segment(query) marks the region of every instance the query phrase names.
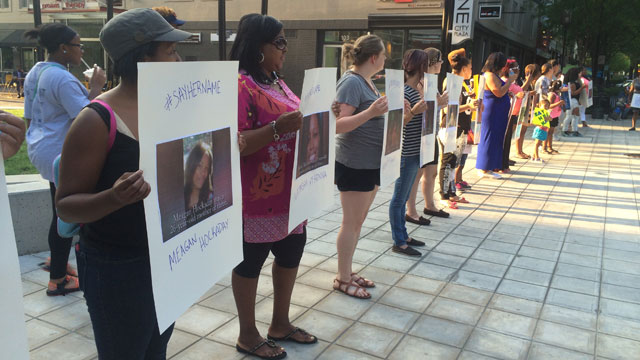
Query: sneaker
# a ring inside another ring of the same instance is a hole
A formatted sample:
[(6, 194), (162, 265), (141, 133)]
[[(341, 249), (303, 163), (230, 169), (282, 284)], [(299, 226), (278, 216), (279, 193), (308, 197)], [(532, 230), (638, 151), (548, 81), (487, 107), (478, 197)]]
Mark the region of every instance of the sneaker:
[(564, 136), (568, 137), (572, 136), (572, 133), (568, 131), (564, 131), (563, 134)]
[(509, 166), (514, 166), (516, 163), (516, 161), (509, 159), (508, 164), (509, 162)]
[(573, 136), (576, 137), (583, 137), (583, 135), (577, 131), (575, 131), (574, 133), (573, 131)]
[(471, 188), (471, 184), (470, 186), (466, 181), (462, 181), (461, 184), (464, 188), (469, 189)]
[(456, 190), (461, 191), (465, 191), (465, 190), (461, 183), (459, 182), (455, 184)]
[(422, 256), (421, 252), (418, 251), (409, 246), (403, 249), (403, 248), (394, 245), (392, 248), (392, 251), (398, 253), (410, 256)]
[(483, 177), (497, 179), (501, 179), (502, 177), (501, 175), (492, 171), (484, 172), (480, 170), (479, 169), (478, 174), (481, 177)]
[(629, 128), (628, 131), (636, 131), (636, 129), (634, 126), (633, 128)]
[(540, 158), (536, 158), (538, 159), (532, 160), (532, 162), (539, 164), (543, 164), (546, 162)]

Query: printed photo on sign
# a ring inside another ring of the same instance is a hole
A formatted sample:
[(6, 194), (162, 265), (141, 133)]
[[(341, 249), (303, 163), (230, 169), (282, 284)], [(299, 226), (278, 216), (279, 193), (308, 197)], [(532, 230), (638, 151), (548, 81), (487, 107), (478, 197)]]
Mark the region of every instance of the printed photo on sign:
[(329, 134), (329, 111), (309, 115), (303, 118), (302, 127), (300, 132), (300, 136), (298, 152), (298, 162), (296, 179), (308, 172), (317, 168), (328, 164)]
[(195, 135), (163, 143), (157, 145), (157, 168), (158, 198), (161, 220), (163, 243), (185, 230), (218, 212), (232, 205), (231, 157), (230, 152), (231, 140), (229, 127), (213, 131)]
[(425, 118), (423, 122), (422, 136), (429, 135), (434, 133), (434, 123), (436, 107), (435, 105), (435, 101), (426, 101), (427, 108), (424, 115)]
[(401, 144), (402, 132), (402, 128), (403, 118), (402, 120), (403, 110), (401, 109), (397, 109), (395, 110), (389, 111), (388, 115), (387, 138), (386, 137), (385, 156), (400, 149)]
[(446, 127), (449, 128), (453, 127), (457, 127), (457, 121), (459, 113), (459, 105), (457, 104), (449, 104), (447, 108), (447, 120)]

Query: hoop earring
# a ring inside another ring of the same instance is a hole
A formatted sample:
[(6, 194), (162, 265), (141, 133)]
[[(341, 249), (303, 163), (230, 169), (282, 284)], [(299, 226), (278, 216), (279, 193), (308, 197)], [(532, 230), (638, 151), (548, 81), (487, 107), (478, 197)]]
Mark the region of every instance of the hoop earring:
[(265, 58), (263, 53), (260, 53), (260, 57), (261, 56), (259, 60), (259, 63), (263, 63)]

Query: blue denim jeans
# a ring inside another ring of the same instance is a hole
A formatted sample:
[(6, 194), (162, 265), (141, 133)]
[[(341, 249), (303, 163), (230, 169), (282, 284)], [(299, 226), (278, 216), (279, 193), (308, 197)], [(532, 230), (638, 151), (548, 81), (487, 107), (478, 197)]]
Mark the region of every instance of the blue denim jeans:
[(414, 156), (405, 156), (401, 157), (400, 176), (396, 181), (393, 196), (390, 203), (389, 210), (390, 223), (392, 232), (392, 237), (396, 246), (404, 246), (409, 237), (406, 227), (405, 214), (406, 216), (406, 203), (409, 198), (411, 190), (420, 167), (420, 155)]
[(91, 320), (98, 354), (100, 360), (166, 360), (166, 349), (173, 330), (173, 324), (163, 333), (159, 334), (152, 290), (149, 258), (147, 251), (132, 253), (129, 249), (106, 252), (81, 242), (77, 248), (77, 259), (80, 287), (83, 291)]

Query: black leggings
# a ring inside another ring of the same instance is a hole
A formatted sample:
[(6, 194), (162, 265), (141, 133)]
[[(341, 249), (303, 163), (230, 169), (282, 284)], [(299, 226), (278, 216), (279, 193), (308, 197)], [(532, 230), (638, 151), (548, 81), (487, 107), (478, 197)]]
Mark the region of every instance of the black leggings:
[(243, 261), (233, 269), (237, 275), (247, 278), (257, 278), (270, 251), (274, 254), (275, 258), (274, 260), (276, 264), (284, 268), (294, 269), (298, 267), (303, 253), (306, 242), (306, 226), (301, 234), (291, 234), (279, 241), (267, 243), (249, 243), (243, 240)]
[(514, 128), (517, 123), (517, 115), (512, 115), (508, 123), (504, 140), (503, 147), (502, 169), (507, 169), (510, 167), (509, 162), (510, 151), (512, 139)]
[(53, 214), (53, 218), (49, 229), (48, 242), (51, 254), (50, 271), (50, 279), (58, 279), (62, 278), (66, 275), (66, 271), (72, 240), (72, 238), (63, 238), (58, 235), (57, 228), (57, 212), (55, 206), (55, 196), (56, 188), (54, 183), (50, 182), (50, 190)]

